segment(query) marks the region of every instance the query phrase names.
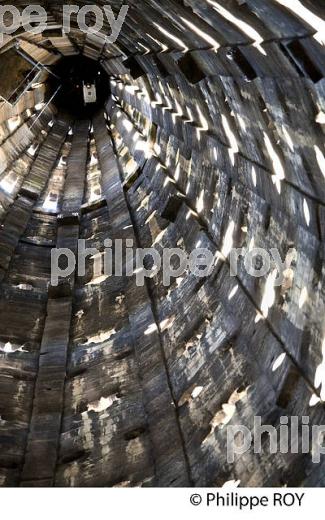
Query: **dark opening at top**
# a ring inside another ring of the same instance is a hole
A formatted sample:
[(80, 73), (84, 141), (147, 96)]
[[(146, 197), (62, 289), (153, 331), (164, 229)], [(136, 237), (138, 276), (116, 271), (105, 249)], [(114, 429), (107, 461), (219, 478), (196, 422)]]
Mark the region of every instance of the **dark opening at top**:
[(99, 63), (83, 56), (72, 56), (74, 57), (63, 58), (52, 69), (54, 75), (50, 76), (49, 80), (50, 96), (55, 95), (53, 102), (59, 110), (66, 111), (74, 117), (80, 119), (92, 117), (93, 114), (103, 107), (110, 94), (109, 77)]

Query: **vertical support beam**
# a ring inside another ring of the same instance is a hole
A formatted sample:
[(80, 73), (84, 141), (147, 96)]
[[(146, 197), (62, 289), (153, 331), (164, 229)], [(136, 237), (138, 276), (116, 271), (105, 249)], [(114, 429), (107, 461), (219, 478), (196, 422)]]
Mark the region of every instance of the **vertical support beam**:
[(33, 411), (23, 472), (21, 486), (44, 486), (49, 487), (53, 485), (54, 474), (57, 460), (58, 444), (58, 439), (60, 431), (63, 402), (63, 394), (66, 371), (66, 360), (68, 349), (72, 304), (72, 298), (49, 299), (47, 309), (47, 315), (40, 354), (39, 369), (34, 394)]
[(46, 185), (51, 172), (54, 167), (68, 130), (68, 122), (64, 119), (59, 119), (42, 145), (37, 157), (32, 166), (28, 176), (24, 183), (16, 200), (9, 210), (4, 221), (3, 226), (0, 232), (0, 283), (3, 282), (16, 248), (28, 225), (33, 210)]
[[(64, 403), (64, 392), (72, 313), (75, 272), (57, 287), (50, 287), (46, 321), (40, 354), (39, 369), (34, 394), (32, 418), (21, 482), (21, 486), (54, 486), (56, 467), (59, 455), (61, 426)], [(76, 254), (79, 235), (79, 213), (82, 203), (86, 173), (87, 150), (89, 121), (81, 121), (75, 125), (72, 147), (68, 162), (66, 188), (63, 204), (63, 212), (58, 218), (57, 248), (69, 248)]]
[[(153, 324), (157, 326), (149, 293), (146, 287), (136, 287), (135, 277), (131, 277), (128, 284), (127, 304), (135, 347), (137, 362), (141, 376), (144, 403), (153, 451), (155, 470), (155, 485), (165, 487), (172, 485), (177, 486), (188, 486), (191, 481), (190, 472), (174, 402), (171, 390), (160, 338), (158, 333), (148, 335), (144, 334)], [(123, 208), (123, 213), (129, 217), (129, 237), (135, 245), (137, 242), (132, 221), (122, 185), (119, 169), (112, 142), (108, 141), (109, 137), (102, 112), (94, 119), (94, 130), (102, 176), (103, 193), (106, 198), (108, 207), (111, 215), (118, 214)]]

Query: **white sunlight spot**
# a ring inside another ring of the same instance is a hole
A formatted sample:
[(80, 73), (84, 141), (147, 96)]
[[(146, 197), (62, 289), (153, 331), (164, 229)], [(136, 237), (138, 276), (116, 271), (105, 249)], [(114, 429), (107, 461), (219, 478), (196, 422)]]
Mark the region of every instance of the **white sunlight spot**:
[(305, 198), (304, 200), (303, 207), (305, 221), (306, 221), (308, 227), (310, 225), (311, 217), (309, 207), (307, 202)]
[(164, 96), (165, 93), (165, 88), (160, 79), (158, 79), (158, 83), (160, 90)]
[(178, 147), (175, 159), (175, 163), (178, 163), (180, 159), (180, 150)]
[(53, 198), (52, 199), (51, 194), (49, 194), (46, 199), (43, 205), (43, 209), (51, 211), (56, 211), (57, 209), (58, 200), (57, 197)]
[(166, 178), (163, 185), (164, 188), (169, 185), (168, 184), (172, 183), (170, 184), (175, 184), (176, 182), (174, 181), (176, 180), (171, 177), (166, 177)]
[(62, 169), (65, 165), (66, 167), (66, 159), (62, 154), (59, 161), (59, 162), (57, 166), (58, 169)]
[(161, 153), (161, 146), (159, 144), (155, 143), (153, 147), (154, 152), (158, 157)]
[(157, 327), (156, 323), (152, 323), (146, 330), (144, 334), (146, 335), (150, 335), (158, 331), (158, 327)]
[(16, 345), (12, 345), (11, 342), (7, 342), (3, 347), (1, 345), (0, 347), (0, 351), (10, 354), (10, 353), (21, 352), (29, 352), (23, 348), (25, 345), (20, 346)]
[(222, 408), (215, 415), (210, 423), (213, 431), (216, 428), (222, 428), (231, 421), (232, 418), (236, 411), (236, 403), (242, 400), (246, 397), (247, 393), (247, 388), (241, 392), (238, 392), (238, 390), (235, 390), (230, 397), (227, 403), (222, 404)]
[(197, 106), (197, 111), (198, 113), (201, 126), (202, 127), (197, 128), (197, 138), (199, 142), (201, 137), (200, 134), (203, 132), (208, 131), (209, 127), (207, 119), (204, 116), (199, 106)]
[(157, 215), (157, 210), (154, 210), (148, 218), (146, 219), (145, 223), (146, 225), (150, 223), (155, 217), (156, 213)]
[(317, 161), (320, 169), (325, 179), (325, 159), (324, 155), (320, 149), (316, 144), (314, 147)]
[(282, 131), (284, 135), (286, 141), (289, 147), (292, 152), (294, 151), (294, 145), (290, 135), (284, 125), (282, 125)]
[(12, 194), (15, 189), (17, 181), (15, 178), (15, 180), (11, 180), (3, 179), (0, 183), (0, 188), (8, 194)]
[(221, 115), (222, 123), (223, 127), (230, 145), (230, 156), (232, 163), (233, 167), (235, 163), (235, 157), (234, 157), (239, 151), (237, 140), (235, 135), (231, 129), (227, 118), (224, 114)]
[(7, 123), (10, 133), (13, 133), (19, 126), (21, 122), (21, 117), (19, 116), (15, 116), (17, 117), (13, 117), (9, 119), (8, 119)]
[(308, 299), (308, 292), (306, 287), (304, 287), (301, 292), (298, 305), (300, 310), (301, 310), (306, 303)]
[(199, 197), (198, 197), (196, 205), (196, 208), (199, 214), (200, 213), (203, 211), (204, 207), (204, 190), (202, 190)]
[(153, 152), (149, 143), (143, 140), (138, 140), (135, 146), (135, 150), (144, 152), (145, 158), (148, 159), (152, 157), (153, 153)]
[(237, 119), (240, 125), (241, 128), (245, 133), (246, 129), (246, 125), (244, 120), (238, 113), (237, 115)]
[(320, 402), (320, 398), (315, 394), (313, 394), (309, 402), (309, 406), (312, 407), (313, 407), (319, 403)]
[(180, 163), (178, 163), (176, 167), (175, 174), (175, 180), (178, 181), (180, 177)]
[(125, 119), (123, 122), (123, 125), (125, 129), (126, 129), (128, 133), (129, 132), (133, 129), (133, 125), (132, 125), (131, 121)]
[(214, 50), (216, 50), (220, 47), (220, 43), (205, 32), (200, 29), (194, 24), (183, 17), (181, 17), (182, 21), (194, 32), (207, 42)]
[(152, 246), (154, 246), (159, 243), (166, 233), (167, 231), (167, 229), (166, 229), (162, 231), (158, 234), (153, 243)]
[(190, 106), (186, 106), (186, 110), (188, 114), (189, 119), (184, 122), (187, 123), (193, 123), (194, 121), (193, 114), (190, 108), (188, 107)]
[[(140, 133), (137, 131), (136, 130), (132, 138), (133, 142), (137, 142), (140, 137), (141, 139)], [(125, 152), (127, 150), (126, 148)]]
[(104, 282), (110, 277), (106, 275), (101, 275), (99, 276), (94, 278), (89, 282), (85, 285), (90, 286), (94, 286), (99, 285)]
[(3, 351), (7, 353), (9, 353), (13, 352), (12, 345), (10, 342), (7, 342), (4, 346)]
[(316, 15), (306, 7), (302, 4), (300, 0), (275, 0), (280, 4), (284, 6), (298, 16), (304, 21), (308, 23), (318, 33), (314, 37), (318, 42), (324, 45), (325, 43), (325, 21)]
[(233, 168), (235, 164), (235, 154), (233, 150), (231, 149), (229, 149), (229, 155)]
[(261, 43), (263, 43), (263, 37), (252, 27), (250, 25), (239, 18), (235, 17), (232, 13), (228, 11), (218, 3), (213, 0), (206, 0), (214, 9), (216, 11), (222, 16), (229, 21), (235, 25), (244, 33), (255, 42), (254, 45), (262, 54), (266, 56), (266, 52), (264, 50), (261, 46)]
[(192, 210), (190, 209), (187, 214), (186, 217), (187, 222), (189, 220), (191, 216), (198, 217), (198, 214)]
[(149, 206), (150, 199), (150, 195), (146, 195), (142, 200), (141, 203), (138, 208), (137, 211), (139, 211), (143, 208), (147, 210), (148, 210)]
[(120, 294), (120, 295), (116, 297), (115, 301), (118, 306), (121, 306), (123, 303), (125, 299), (126, 298), (124, 294)]
[(251, 173), (254, 186), (255, 188), (257, 185), (257, 179), (255, 167), (253, 165)]
[(38, 147), (37, 145), (32, 145), (28, 148), (27, 153), (33, 157), (34, 157)]
[(275, 301), (275, 292), (274, 287), (275, 281), (277, 277), (277, 268), (268, 276), (266, 283), (263, 297), (261, 305), (261, 313), (263, 314), (258, 313), (256, 318), (255, 323), (259, 322), (261, 318), (268, 318), (269, 311), (272, 307)]
[(232, 290), (229, 295), (228, 298), (229, 301), (233, 299), (233, 298), (236, 294), (238, 291), (239, 287), (237, 284)]
[(102, 397), (99, 401), (92, 403), (88, 405), (88, 412), (93, 411), (97, 413), (104, 411), (109, 408), (114, 404), (114, 402), (118, 400), (116, 396), (106, 398)]
[(194, 400), (195, 399), (200, 395), (203, 390), (203, 387), (202, 386), (199, 386), (195, 387), (191, 394), (191, 396)]
[(178, 289), (182, 284), (184, 280), (184, 278), (183, 277), (178, 277), (176, 280), (176, 284)]
[(97, 335), (92, 336), (88, 338), (86, 343), (84, 343), (84, 345), (97, 344), (102, 343), (108, 340), (117, 333), (115, 329), (112, 329), (105, 332), (101, 332)]
[(133, 95), (135, 94), (136, 88), (135, 86), (131, 85), (126, 85), (125, 87), (125, 91)]
[(216, 267), (218, 265), (219, 261), (224, 261), (224, 258), (221, 252), (219, 251), (217, 251), (214, 256), (214, 267)]
[(325, 113), (322, 111), (320, 111), (317, 115), (315, 120), (317, 124), (325, 125)]
[(42, 109), (45, 105), (45, 103), (41, 102), (43, 103), (39, 103), (35, 105), (35, 110), (38, 111), (42, 110)]
[(286, 357), (286, 356), (285, 352), (278, 357), (274, 363), (272, 368), (272, 372), (275, 372), (283, 363)]
[(96, 154), (92, 154), (91, 157), (90, 165), (91, 167), (94, 166), (98, 165), (98, 160), (96, 156), (94, 155)]
[(222, 488), (238, 488), (241, 482), (241, 480), (232, 480), (225, 482), (222, 486)]
[(138, 42), (138, 46), (139, 45), (146, 51), (145, 54), (149, 54), (150, 53), (150, 49), (148, 48), (140, 42)]
[(188, 51), (188, 48), (181, 39), (178, 38), (174, 35), (169, 32), (156, 22), (153, 22), (153, 25), (165, 36), (184, 49), (183, 50), (184, 53)]
[(166, 330), (170, 329), (175, 321), (175, 319), (173, 316), (172, 318), (168, 318), (160, 322), (160, 328), (162, 332), (166, 331)]
[(26, 291), (31, 291), (33, 290), (33, 286), (28, 284), (20, 284), (16, 286), (19, 290)]
[(228, 256), (232, 249), (233, 245), (233, 236), (235, 228), (235, 222), (231, 221), (226, 232), (221, 252), (222, 254), (225, 258)]
[(272, 161), (274, 174), (274, 181), (273, 181), (276, 186), (279, 193), (280, 195), (281, 191), (281, 181), (285, 179), (285, 176), (284, 169), (281, 162), (280, 158), (276, 152), (268, 136), (264, 131), (264, 140), (267, 150), (268, 153)]
[(222, 409), (216, 415), (211, 422), (211, 424), (212, 428), (216, 428), (220, 426), (221, 428), (229, 423), (231, 420), (236, 411), (236, 407), (235, 404), (234, 404), (224, 403), (226, 404), (222, 404)]
[(322, 357), (323, 355), (322, 361), (320, 364), (317, 368), (315, 374), (315, 379), (314, 383), (316, 389), (321, 389), (320, 396), (321, 401), (325, 401), (325, 337), (322, 344)]

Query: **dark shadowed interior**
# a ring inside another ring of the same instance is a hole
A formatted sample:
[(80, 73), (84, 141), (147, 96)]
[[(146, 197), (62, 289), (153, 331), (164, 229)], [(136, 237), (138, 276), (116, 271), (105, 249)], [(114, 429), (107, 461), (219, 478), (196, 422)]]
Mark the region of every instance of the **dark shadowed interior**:
[[(51, 69), (52, 74), (50, 74), (48, 84), (48, 96), (51, 98), (60, 86), (58, 94), (53, 99), (53, 103), (58, 111), (65, 111), (75, 118), (90, 118), (105, 106), (105, 102), (109, 99), (110, 89), (109, 78), (106, 72), (99, 63), (82, 55), (66, 57), (61, 58)], [(96, 85), (96, 102), (87, 104), (85, 102), (83, 92), (83, 85)]]

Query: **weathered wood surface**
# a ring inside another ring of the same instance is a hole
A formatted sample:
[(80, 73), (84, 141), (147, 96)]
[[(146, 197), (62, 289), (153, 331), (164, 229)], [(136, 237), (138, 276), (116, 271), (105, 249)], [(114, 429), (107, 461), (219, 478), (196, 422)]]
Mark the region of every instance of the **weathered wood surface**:
[[(140, 3), (129, 1), (130, 9), (116, 44), (105, 47), (103, 37), (81, 34), (73, 20), (71, 35), (62, 37), (58, 28), (63, 2), (51, 6), (50, 26), (59, 32), (53, 35), (24, 35), (23, 48), (32, 58), (48, 64), (80, 52), (101, 62), (110, 76), (111, 98), (94, 120), (73, 123), (50, 105), (35, 125), (36, 106), (44, 100), (44, 85), (26, 94), (15, 108), (0, 106), (0, 486), (212, 486), (239, 479), (242, 486), (324, 485), (324, 463), (313, 465), (310, 454), (269, 454), (266, 440), (261, 456), (250, 451), (230, 464), (226, 458), (226, 424), (242, 424), (252, 430), (254, 416), (261, 416), (263, 423), (279, 427), (280, 416), (309, 416), (311, 424), (324, 424), (324, 388), (314, 376), (324, 360), (325, 125), (325, 90), (324, 29), (315, 27), (307, 16), (278, 0), (214, 1), (146, 0)], [(257, 321), (266, 291), (266, 280), (249, 277), (240, 259), (237, 277), (230, 277), (228, 257), (220, 259), (212, 275), (202, 281), (187, 273), (165, 289), (160, 273), (143, 288), (136, 287), (134, 278), (108, 278), (94, 271), (94, 259), (87, 258), (85, 276), (75, 278), (75, 272), (57, 289), (50, 287), (50, 257), (53, 247), (69, 247), (76, 252), (78, 237), (103, 253), (104, 239), (127, 239), (142, 247), (182, 247), (188, 254), (199, 244), (215, 253), (222, 251), (231, 228), (232, 247), (277, 248), (283, 260), (290, 249), (295, 249), (295, 259), (281, 287), (277, 288), (267, 316)], [(325, 19), (324, 5), (315, 0), (301, 0), (301, 5), (320, 19)], [(109, 2), (117, 12), (124, 1)], [(11, 46), (11, 36), (6, 38), (2, 53)], [(274, 370), (276, 360), (283, 362)]]

